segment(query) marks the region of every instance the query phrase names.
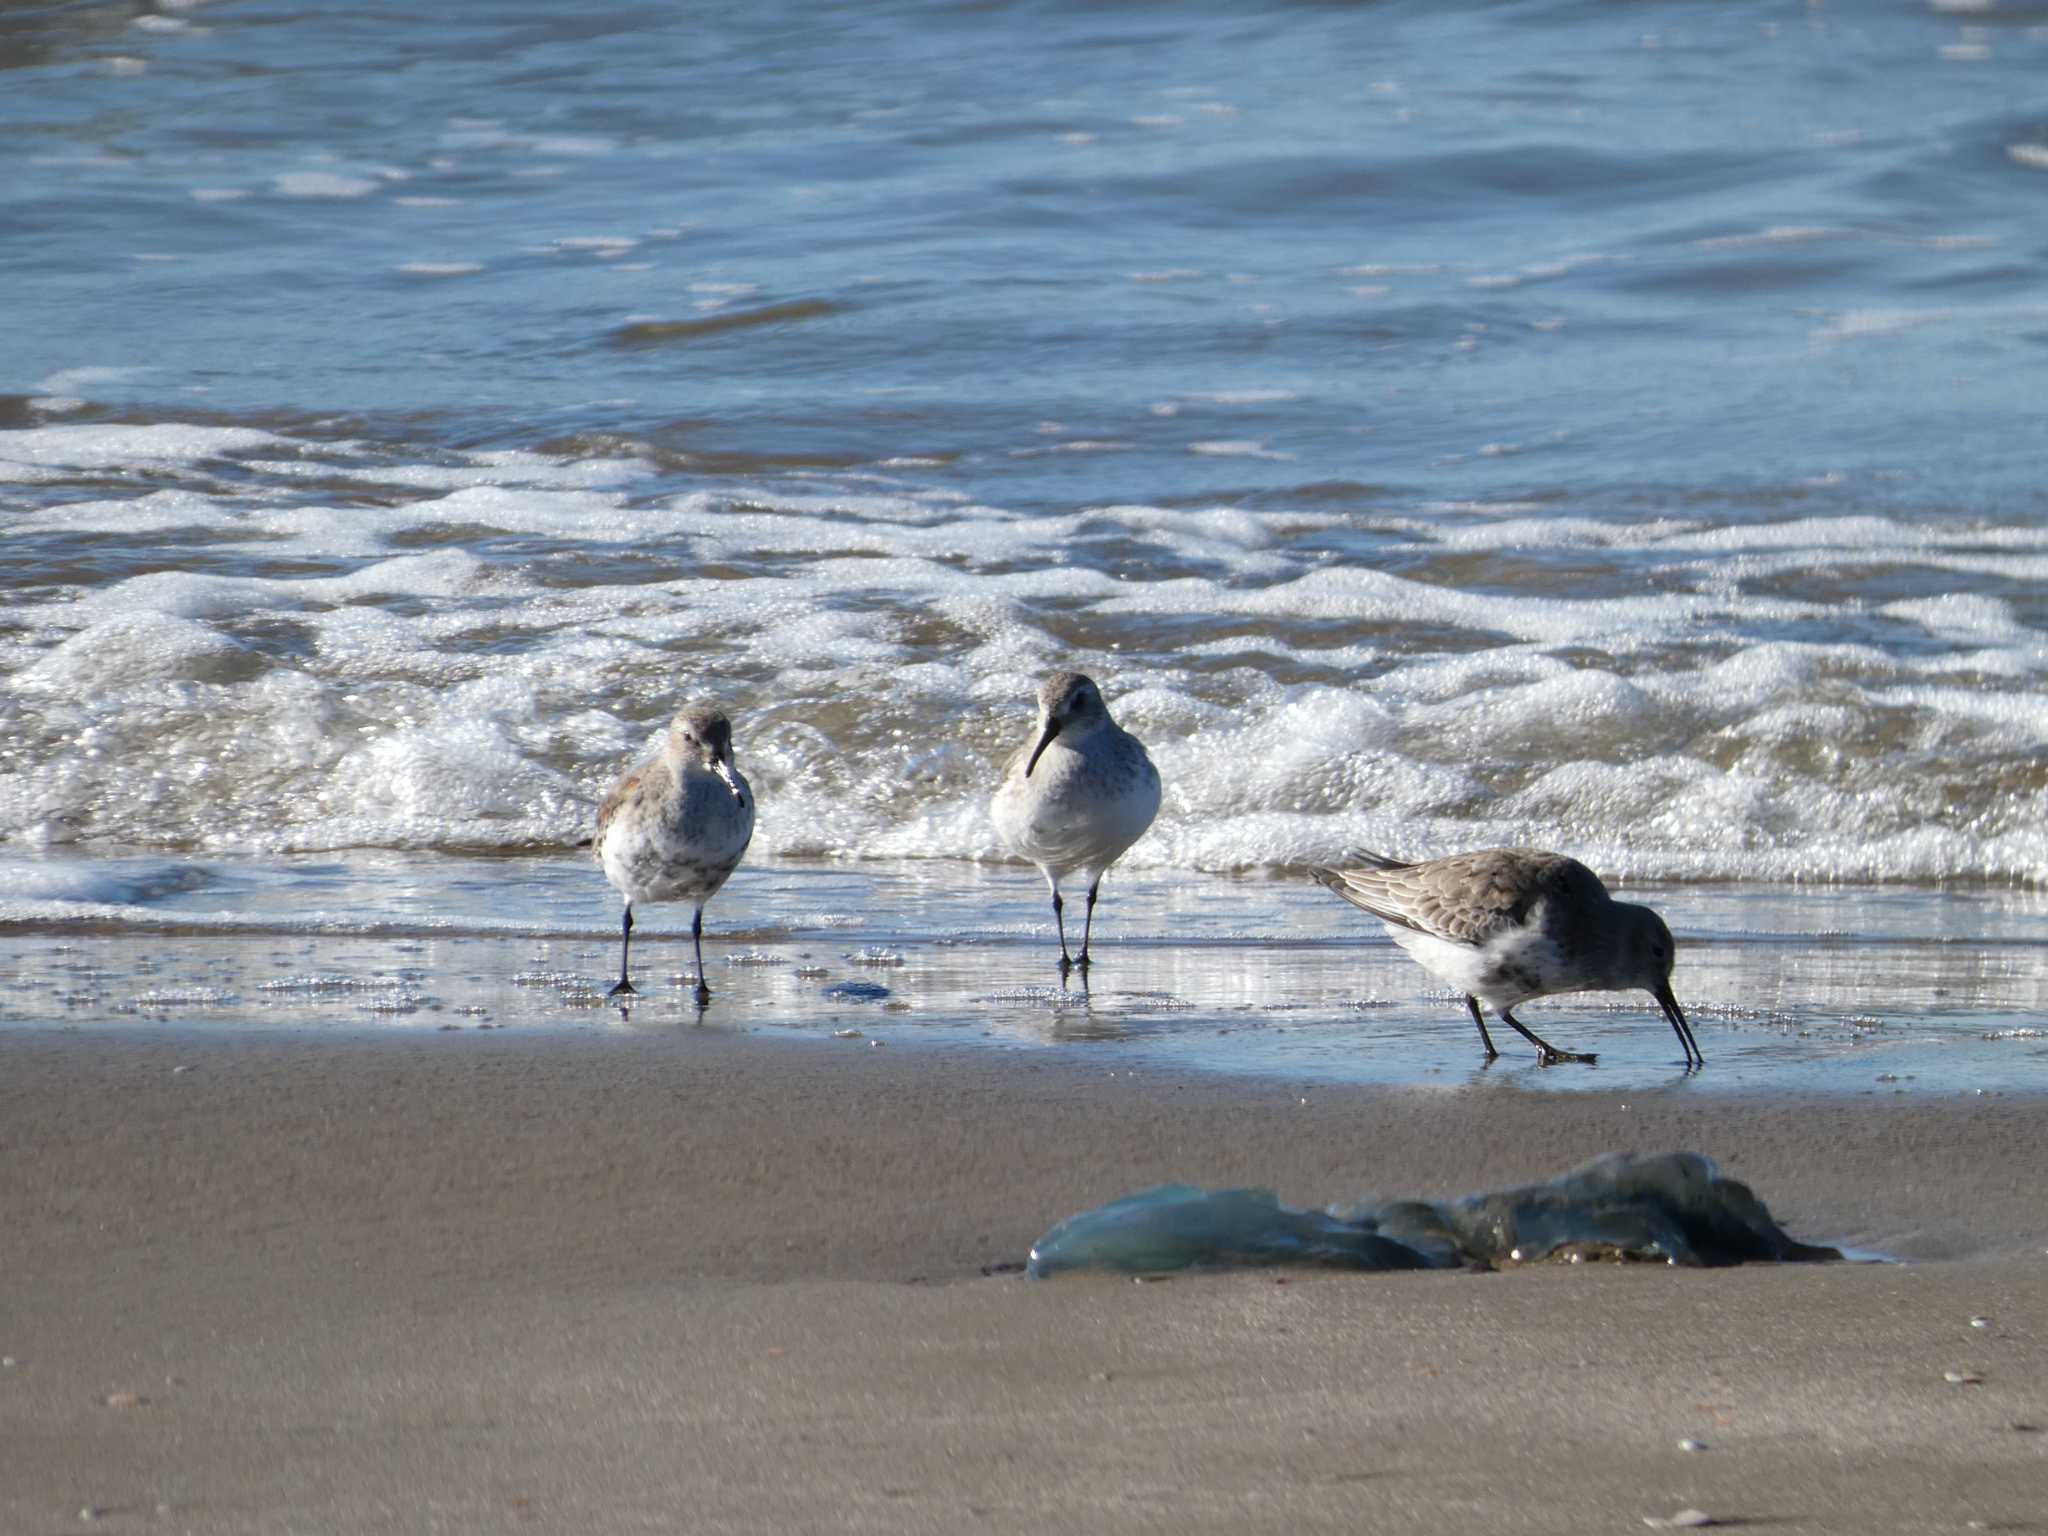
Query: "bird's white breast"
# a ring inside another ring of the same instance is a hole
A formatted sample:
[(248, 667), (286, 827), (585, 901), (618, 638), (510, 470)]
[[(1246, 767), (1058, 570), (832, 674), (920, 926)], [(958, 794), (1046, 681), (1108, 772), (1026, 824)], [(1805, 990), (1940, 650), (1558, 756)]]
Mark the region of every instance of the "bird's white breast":
[(755, 824), (750, 787), (736, 770), (729, 770), (731, 780), (691, 763), (677, 772), (648, 772), (634, 794), (616, 808), (601, 837), (597, 854), (609, 881), (630, 899), (642, 901), (706, 900), (721, 887), (743, 858)]
[(1075, 748), (1057, 739), (1043, 752), (1028, 779), (1017, 763), (991, 802), (992, 819), (1006, 847), (1056, 874), (1106, 868), (1141, 836), (1156, 816), (1162, 794), (1158, 773), (1136, 740), (1121, 733), (1101, 732)]

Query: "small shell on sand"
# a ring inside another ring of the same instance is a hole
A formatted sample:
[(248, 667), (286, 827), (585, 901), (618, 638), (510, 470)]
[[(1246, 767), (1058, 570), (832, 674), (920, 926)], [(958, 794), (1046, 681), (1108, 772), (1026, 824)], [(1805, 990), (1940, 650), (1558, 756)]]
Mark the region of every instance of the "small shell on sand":
[(146, 1396), (135, 1392), (122, 1391), (108, 1394), (103, 1400), (105, 1406), (118, 1409), (131, 1409), (147, 1405), (149, 1400)]
[(1644, 1517), (1644, 1524), (1652, 1528), (1663, 1529), (1698, 1528), (1714, 1525), (1716, 1521), (1707, 1513), (1698, 1509), (1686, 1508), (1668, 1517)]

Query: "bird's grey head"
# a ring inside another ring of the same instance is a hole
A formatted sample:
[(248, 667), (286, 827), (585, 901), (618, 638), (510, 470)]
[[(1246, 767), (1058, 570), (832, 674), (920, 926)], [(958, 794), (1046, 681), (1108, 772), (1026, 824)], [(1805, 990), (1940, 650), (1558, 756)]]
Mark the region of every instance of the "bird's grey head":
[(671, 723), (670, 734), (675, 748), (684, 756), (710, 768), (723, 764), (730, 766), (733, 760), (731, 727), (726, 715), (716, 707), (694, 706), (679, 713)]
[(1613, 939), (1612, 968), (1617, 980), (1654, 990), (1668, 981), (1675, 962), (1675, 941), (1667, 925), (1658, 913), (1645, 906), (1626, 903), (1615, 903), (1615, 921), (1610, 930)]
[(1042, 681), (1037, 694), (1041, 734), (1026, 767), (1027, 778), (1043, 753), (1055, 738), (1064, 737), (1072, 744), (1110, 723), (1109, 714), (1097, 685), (1087, 676), (1073, 672), (1055, 672)]
[(1613, 927), (1615, 946), (1610, 975), (1615, 987), (1641, 987), (1651, 992), (1686, 1050), (1688, 1067), (1704, 1060), (1669, 982), (1675, 959), (1675, 942), (1667, 925), (1657, 913), (1641, 905), (1617, 903), (1614, 910), (1618, 920)]

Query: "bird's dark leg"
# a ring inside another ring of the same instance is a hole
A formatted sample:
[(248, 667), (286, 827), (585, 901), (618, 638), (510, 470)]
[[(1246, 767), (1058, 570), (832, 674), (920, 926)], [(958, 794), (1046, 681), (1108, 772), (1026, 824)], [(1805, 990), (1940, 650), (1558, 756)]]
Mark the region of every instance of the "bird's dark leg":
[(1089, 946), (1092, 933), (1092, 915), (1096, 903), (1100, 876), (1091, 884), (1087, 892), (1084, 922), (1084, 937), (1078, 964), (1079, 968), (1085, 973), (1090, 964)]
[(1500, 1018), (1538, 1048), (1540, 1065), (1547, 1066), (1565, 1062), (1594, 1063), (1597, 1055), (1590, 1053), (1583, 1054), (1563, 1051), (1549, 1044), (1513, 1018), (1511, 1009), (1498, 1009)]
[(633, 920), (629, 902), (625, 909), (622, 922), (622, 940), (621, 967), (618, 982), (606, 996), (637, 995), (636, 989), (631, 985), (628, 974), (628, 959)]
[(1468, 994), (1466, 1000), (1471, 1016), (1481, 1035), (1486, 1055), (1486, 1060), (1489, 1064), (1497, 1058), (1499, 1054), (1493, 1043), (1487, 1030), (1477, 998)]
[(692, 933), (695, 949), (698, 980), (695, 996), (697, 1004), (700, 1008), (708, 1004), (711, 998), (711, 992), (706, 983), (701, 941), (702, 924), (701, 915), (702, 910), (700, 906), (693, 912)]
[(1061, 950), (1060, 969), (1063, 976), (1074, 966), (1069, 954), (1064, 933), (1063, 912), (1063, 901), (1056, 888), (1052, 896), (1052, 903), (1059, 934)]

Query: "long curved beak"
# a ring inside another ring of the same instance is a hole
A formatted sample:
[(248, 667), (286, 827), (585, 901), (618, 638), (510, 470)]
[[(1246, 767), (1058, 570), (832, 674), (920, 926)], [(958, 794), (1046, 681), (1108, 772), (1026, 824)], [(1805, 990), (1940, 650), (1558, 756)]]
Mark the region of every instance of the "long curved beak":
[(1652, 991), (1665, 1016), (1679, 1038), (1687, 1056), (1688, 1064), (1704, 1065), (1704, 1056), (1700, 1051), (1687, 1021), (1668, 984), (1660, 983)]
[(1029, 759), (1025, 771), (1025, 777), (1029, 778), (1041, 755), (1059, 733), (1061, 727), (1059, 719), (1049, 719), (1040, 738)]

